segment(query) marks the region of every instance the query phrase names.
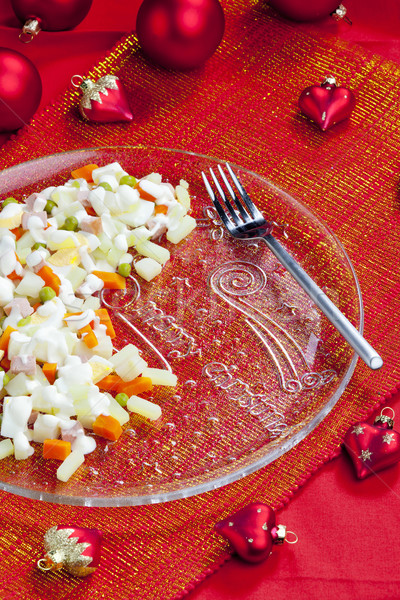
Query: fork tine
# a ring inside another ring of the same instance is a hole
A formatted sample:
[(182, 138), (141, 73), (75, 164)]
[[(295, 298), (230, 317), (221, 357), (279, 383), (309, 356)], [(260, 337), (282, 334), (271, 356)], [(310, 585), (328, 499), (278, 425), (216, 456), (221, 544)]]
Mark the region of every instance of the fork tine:
[(222, 207), (215, 194), (204, 172), (201, 173), (201, 174), (207, 191), (212, 201), (214, 206), (218, 213), (224, 226), (229, 230), (231, 230), (233, 226), (226, 213)]
[(240, 224), (240, 220), (236, 214), (234, 209), (230, 201), (226, 196), (212, 168), (209, 169), (209, 170), (215, 185), (225, 205), (229, 211), (230, 214), (236, 226)]
[(240, 195), (245, 203), (250, 213), (253, 218), (263, 218), (262, 214), (254, 204), (241, 184), (238, 179), (228, 162), (226, 166), (233, 181), (233, 182), (238, 190)]
[(220, 164), (218, 164), (218, 169), (220, 173), (222, 179), (231, 197), (239, 211), (244, 221), (246, 222), (251, 220), (251, 218), (246, 211), (242, 204), (237, 197), (230, 184)]

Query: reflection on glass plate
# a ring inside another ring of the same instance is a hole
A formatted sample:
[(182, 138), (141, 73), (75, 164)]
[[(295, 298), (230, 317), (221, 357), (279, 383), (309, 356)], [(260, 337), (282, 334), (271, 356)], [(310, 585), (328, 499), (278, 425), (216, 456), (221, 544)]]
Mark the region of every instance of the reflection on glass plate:
[[(0, 173), (0, 200), (12, 194), (20, 199), (47, 186), (61, 184), (68, 178), (71, 170), (88, 163), (105, 164), (116, 161), (137, 178), (155, 171), (176, 186), (182, 178), (189, 182), (197, 229), (177, 246), (168, 243), (172, 258), (153, 282), (131, 279), (126, 292), (104, 292), (102, 302), (112, 309), (118, 349), (131, 342), (139, 347), (151, 367), (171, 368), (178, 377), (177, 388), (158, 388), (152, 399), (162, 407), (162, 418), (154, 424), (133, 414), (118, 442), (99, 441), (97, 448), (66, 484), (56, 480), (54, 462), (41, 460), (41, 446), (31, 458), (19, 462), (10, 457), (0, 462), (0, 488), (33, 498), (75, 505), (104, 506), (132, 505), (161, 502), (193, 495), (228, 484), (270, 463), (304, 438), (330, 411), (346, 387), (356, 364), (354, 352), (282, 267), (261, 240), (242, 242), (228, 237), (203, 188), (200, 172), (219, 162), (214, 159), (180, 151), (143, 147), (108, 147), (67, 152), (24, 163)], [(244, 185), (267, 219), (274, 222), (274, 233), (354, 325), (362, 330), (363, 322), (361, 297), (355, 274), (342, 246), (325, 226), (301, 204), (256, 174), (234, 167)]]

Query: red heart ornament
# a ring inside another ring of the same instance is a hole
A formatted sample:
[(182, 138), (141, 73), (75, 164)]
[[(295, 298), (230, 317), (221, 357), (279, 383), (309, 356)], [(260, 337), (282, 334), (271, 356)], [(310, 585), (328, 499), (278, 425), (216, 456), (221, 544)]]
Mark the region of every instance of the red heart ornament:
[(380, 415), (375, 421), (374, 425), (363, 422), (355, 423), (347, 432), (344, 439), (344, 444), (349, 455), (352, 461), (358, 478), (363, 479), (375, 472), (391, 466), (400, 460), (400, 434), (396, 431), (392, 431), (393, 421), (384, 415)]
[(301, 112), (318, 125), (322, 131), (326, 130), (349, 117), (355, 105), (355, 99), (353, 93), (348, 88), (337, 86), (334, 78), (329, 77), (319, 86), (315, 85), (306, 88), (301, 94), (298, 101)]
[(286, 527), (276, 524), (275, 514), (272, 508), (260, 502), (256, 502), (248, 505), (238, 511), (215, 525), (216, 532), (229, 541), (233, 548), (239, 556), (248, 562), (257, 563), (266, 559), (271, 553), (273, 544), (283, 543), (286, 531)]
[[(131, 121), (133, 117), (125, 90), (118, 77), (111, 75), (107, 75), (94, 82), (90, 79), (84, 79), (79, 76), (73, 76), (72, 81), (73, 85), (80, 88), (83, 94), (79, 104), (80, 113), (85, 120), (101, 123), (124, 121)], [(79, 78), (79, 84), (74, 82), (74, 78)]]
[(84, 577), (94, 572), (98, 567), (100, 560), (102, 535), (100, 531), (94, 528), (90, 529), (76, 526), (77, 525), (59, 525), (50, 528), (45, 534), (44, 539), (44, 546), (46, 553), (44, 557), (38, 561), (37, 566), (43, 571), (57, 571), (63, 568), (75, 576)]

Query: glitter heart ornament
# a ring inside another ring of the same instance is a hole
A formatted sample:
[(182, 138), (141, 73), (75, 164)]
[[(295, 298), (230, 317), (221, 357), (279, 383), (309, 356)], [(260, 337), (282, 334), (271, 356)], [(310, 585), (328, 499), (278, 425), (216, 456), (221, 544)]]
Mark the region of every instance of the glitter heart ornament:
[(286, 527), (282, 525), (276, 525), (276, 518), (273, 509), (267, 505), (259, 502), (255, 502), (246, 506), (230, 516), (216, 523), (215, 527), (215, 531), (229, 542), (237, 554), (247, 562), (256, 563), (263, 561), (271, 554), (273, 545), (283, 543), (286, 535)]
[(90, 78), (85, 79), (78, 75), (74, 75), (71, 81), (74, 86), (79, 88), (84, 93), (79, 104), (79, 109), (84, 120), (101, 123), (116, 122), (123, 121), (128, 122), (132, 121), (133, 117), (128, 101), (126, 91), (118, 77), (111, 75), (106, 75), (94, 82)]
[(355, 99), (353, 93), (348, 88), (337, 86), (336, 81), (334, 77), (329, 76), (319, 85), (313, 85), (303, 90), (299, 98), (298, 102), (301, 112), (319, 126), (322, 131), (325, 131), (333, 126), (349, 117), (355, 105)]
[(74, 525), (58, 525), (50, 528), (44, 535), (44, 548), (46, 553), (44, 557), (38, 561), (37, 565), (40, 570), (45, 571), (57, 571), (61, 569), (65, 569), (71, 574), (80, 577), (84, 577), (93, 573), (97, 568), (100, 563), (102, 535), (100, 531), (94, 528), (85, 528)]
[(359, 422), (350, 427), (345, 436), (344, 443), (346, 449), (353, 463), (356, 475), (359, 479), (363, 479), (374, 473), (393, 465), (400, 461), (400, 434), (393, 430), (393, 419), (383, 414), (383, 410), (381, 414), (376, 418), (373, 425), (363, 422)]

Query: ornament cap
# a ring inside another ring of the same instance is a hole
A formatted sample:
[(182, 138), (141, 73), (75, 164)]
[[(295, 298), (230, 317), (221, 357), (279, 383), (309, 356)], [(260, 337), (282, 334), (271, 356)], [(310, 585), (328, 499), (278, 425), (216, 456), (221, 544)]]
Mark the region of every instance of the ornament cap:
[(41, 30), (40, 22), (36, 19), (28, 19), (25, 23), (19, 36), (20, 41), (24, 43), (30, 43), (38, 34)]
[(334, 20), (338, 22), (342, 20), (346, 22), (350, 25), (352, 25), (352, 21), (350, 19), (347, 15), (347, 9), (343, 4), (339, 4), (335, 11), (333, 11), (330, 15)]
[(286, 526), (281, 524), (279, 524), (274, 527), (273, 527), (271, 531), (271, 535), (273, 539), (273, 543), (277, 545), (279, 545), (283, 544), (286, 538)]
[(331, 86), (337, 86), (337, 82), (334, 76), (330, 75), (327, 75), (320, 85), (322, 86), (320, 87)]
[[(374, 421), (374, 424), (380, 424), (384, 425), (389, 429), (393, 429), (394, 423), (394, 418), (395, 414), (394, 410), (390, 407), (384, 407), (381, 412), (381, 414), (376, 417)], [(393, 412), (391, 416), (383, 414), (385, 410), (389, 410)]]

